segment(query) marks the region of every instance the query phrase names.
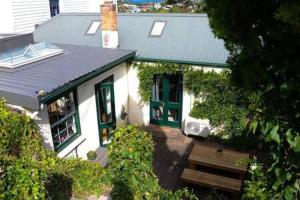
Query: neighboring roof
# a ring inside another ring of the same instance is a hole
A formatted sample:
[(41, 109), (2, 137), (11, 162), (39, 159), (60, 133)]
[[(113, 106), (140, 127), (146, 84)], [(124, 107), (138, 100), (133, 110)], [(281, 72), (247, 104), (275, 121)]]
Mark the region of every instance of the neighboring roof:
[[(123, 49), (137, 50), (137, 60), (162, 61), (172, 61), (184, 63), (216, 65), (225, 65), (229, 52), (225, 49), (223, 40), (217, 39), (212, 32), (210, 27), (208, 18), (206, 14), (140, 14), (132, 14), (118, 13), (118, 27), (120, 48)], [(37, 42), (42, 41), (47, 41), (57, 43), (82, 45), (102, 47), (101, 31), (99, 29), (94, 36), (85, 34), (92, 22), (101, 20), (99, 14), (93, 13), (64, 13), (53, 18), (38, 26), (34, 33), (34, 38)], [(155, 21), (165, 21), (166, 24), (161, 37), (150, 37), (150, 31)]]
[(2, 52), (8, 50), (12, 48), (16, 48), (22, 46), (29, 45), (27, 44), (33, 43), (33, 37), (32, 33), (27, 33), (29, 34), (19, 34), (21, 35), (15, 34), (0, 34), (0, 52)]
[[(118, 65), (135, 56), (135, 52), (133, 51), (114, 49), (105, 49), (97, 47), (93, 47), (55, 44), (60, 48), (64, 50), (65, 53), (39, 61), (17, 68), (12, 71), (0, 71), (0, 97), (4, 97), (10, 103), (33, 109), (39, 109), (39, 102), (46, 102), (52, 97), (60, 94), (67, 90), (71, 89), (84, 82), (92, 78), (117, 65)], [(41, 90), (45, 91), (47, 94), (39, 99), (37, 92)]]

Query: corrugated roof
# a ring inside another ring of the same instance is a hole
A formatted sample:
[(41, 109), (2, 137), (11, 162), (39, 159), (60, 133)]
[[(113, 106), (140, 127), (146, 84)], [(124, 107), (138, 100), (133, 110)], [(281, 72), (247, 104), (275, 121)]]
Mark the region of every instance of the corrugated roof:
[(135, 53), (134, 51), (115, 49), (105, 49), (97, 47), (93, 47), (57, 44), (55, 45), (64, 50), (64, 53), (56, 56), (32, 63), (18, 68), (11, 71), (0, 71), (0, 97), (5, 97), (8, 101), (10, 103), (32, 108), (38, 108), (39, 102), (37, 96), (37, 91), (44, 90), (47, 94), (44, 98), (46, 99), (48, 95), (55, 92), (57, 94), (67, 88), (83, 82), (104, 71), (125, 61), (131, 57), (134, 57)]
[[(225, 64), (229, 54), (229, 52), (225, 49), (223, 40), (218, 39), (214, 36), (210, 27), (208, 18), (206, 14), (126, 14), (120, 13), (118, 17), (119, 45), (121, 49), (137, 50), (137, 59), (162, 60), (176, 61), (190, 63)], [(101, 32), (99, 29), (95, 35), (87, 35), (86, 32), (93, 21), (101, 20), (99, 14), (93, 13), (65, 13), (57, 16), (44, 23), (37, 28), (34, 33), (34, 37), (36, 41), (47, 41), (56, 43), (71, 44), (94, 46), (102, 46)], [(149, 37), (154, 21), (165, 21), (166, 24), (161, 37)]]

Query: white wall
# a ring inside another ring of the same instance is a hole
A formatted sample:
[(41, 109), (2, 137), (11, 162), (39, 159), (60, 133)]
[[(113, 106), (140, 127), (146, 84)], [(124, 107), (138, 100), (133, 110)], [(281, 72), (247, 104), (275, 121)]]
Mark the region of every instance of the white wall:
[[(57, 154), (59, 157), (78, 156), (86, 160), (86, 155), (88, 151), (92, 150), (96, 150), (100, 145), (99, 132), (98, 127), (97, 112), (95, 92), (95, 85), (106, 78), (112, 75), (114, 76), (114, 89), (115, 101), (116, 123), (117, 127), (125, 126), (126, 122), (121, 119), (121, 115), (122, 107), (125, 106), (125, 113), (128, 109), (128, 102), (127, 67), (125, 63), (124, 63), (78, 86), (77, 89), (78, 105), (80, 122), (81, 130), (81, 135), (65, 148)], [(47, 107), (48, 106), (44, 106), (44, 109), (39, 112), (39, 116), (36, 122), (38, 124), (46, 145), (48, 148), (53, 149), (53, 144), (49, 122), (48, 118)], [(50, 146), (47, 144), (51, 144)]]
[(47, 107), (48, 106), (43, 106), (43, 108), (39, 111), (38, 115), (34, 118), (35, 123), (37, 124), (40, 132), (43, 139), (44, 145), (49, 149), (54, 149), (52, 137), (51, 130), (49, 122)]
[(127, 67), (125, 63), (121, 65), (116, 67), (90, 80), (79, 86), (78, 85), (77, 91), (79, 110), (79, 114), (81, 129), (81, 136), (59, 153), (59, 156), (63, 157), (69, 154), (71, 155), (75, 155), (75, 153), (70, 153), (70, 151), (74, 145), (81, 143), (77, 149), (77, 155), (80, 157), (85, 158), (88, 151), (92, 150), (96, 150), (100, 145), (99, 136), (96, 101), (95, 92), (95, 85), (109, 76), (114, 75), (114, 87), (115, 103), (116, 121), (117, 127), (123, 126), (124, 121), (120, 119), (122, 106), (123, 104), (127, 109), (128, 105), (127, 74)]
[(10, 0), (1, 0), (0, 3), (0, 33), (10, 33), (14, 32), (14, 24), (12, 12), (12, 4), (11, 6), (12, 1)]
[(85, 12), (93, 12), (100, 13), (100, 4), (101, 0), (60, 0), (59, 3), (60, 11), (61, 13), (78, 12), (84, 13)]
[(131, 124), (142, 125), (148, 125), (150, 121), (150, 111), (149, 104), (145, 104), (141, 103), (141, 101), (139, 93), (138, 94), (139, 82), (140, 82), (137, 76), (137, 70), (134, 66), (130, 66), (128, 70), (128, 83), (129, 99), (128, 110), (129, 108), (128, 115), (129, 121)]
[(49, 0), (33, 0), (35, 1), (29, 0), (0, 0), (0, 33), (26, 33), (33, 32), (35, 25), (43, 22), (50, 19), (50, 13)]

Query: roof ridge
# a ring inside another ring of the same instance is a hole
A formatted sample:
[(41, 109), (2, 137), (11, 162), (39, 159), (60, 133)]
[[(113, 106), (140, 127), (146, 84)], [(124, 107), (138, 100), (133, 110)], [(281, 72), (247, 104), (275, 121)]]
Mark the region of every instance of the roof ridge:
[[(152, 16), (150, 17), (156, 16), (160, 16), (177, 17), (207, 17), (207, 13), (117, 13), (118, 16)], [(57, 16), (95, 16), (95, 15), (99, 16), (101, 14), (99, 13), (93, 12), (87, 13), (89, 12), (82, 12), (78, 13), (74, 12), (70, 12), (66, 13), (61, 13)]]
[[(35, 25), (35, 29), (40, 28), (38, 27), (44, 26), (44, 25), (56, 20), (58, 18), (62, 16), (60, 13), (59, 15), (57, 15), (53, 17), (52, 17), (49, 19), (39, 24), (37, 24)], [(35, 31), (36, 30), (34, 30), (33, 35)]]

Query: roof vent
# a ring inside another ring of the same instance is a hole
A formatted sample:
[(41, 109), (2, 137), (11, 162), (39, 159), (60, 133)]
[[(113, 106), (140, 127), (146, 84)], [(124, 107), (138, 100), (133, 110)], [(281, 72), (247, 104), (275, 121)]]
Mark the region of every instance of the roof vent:
[(49, 43), (45, 42), (40, 42), (42, 43), (31, 44), (27, 45), (27, 46), (10, 50), (1, 53), (0, 56), (0, 67), (10, 68), (14, 68), (28, 64), (50, 57), (63, 53), (63, 50)]

